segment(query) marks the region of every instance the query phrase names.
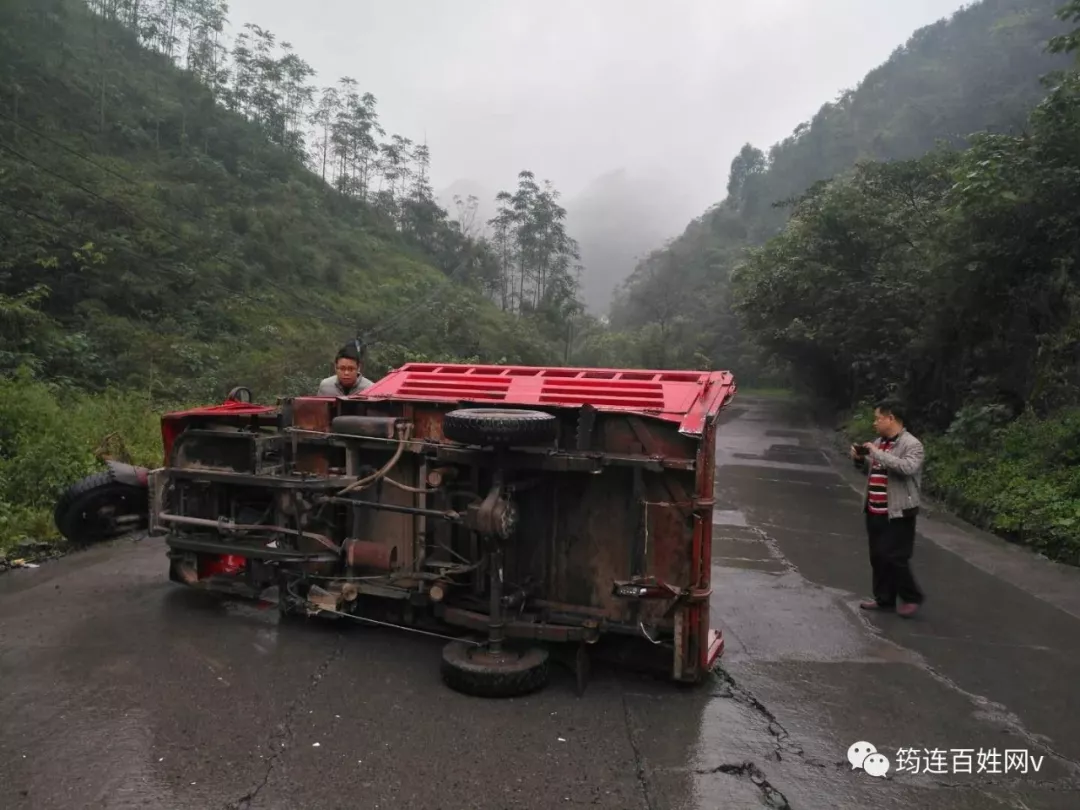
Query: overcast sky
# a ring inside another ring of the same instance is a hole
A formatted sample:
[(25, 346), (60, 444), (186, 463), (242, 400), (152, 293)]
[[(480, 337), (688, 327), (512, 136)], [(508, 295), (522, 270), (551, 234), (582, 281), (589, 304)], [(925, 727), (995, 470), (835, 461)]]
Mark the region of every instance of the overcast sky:
[(723, 196), (730, 161), (744, 141), (767, 148), (882, 61), (917, 28), (951, 14), (964, 4), (958, 0), (517, 0), (230, 0), (230, 20), (235, 31), (245, 22), (255, 22), (288, 42), (317, 70), (319, 87), (348, 75), (377, 97), (385, 129), (430, 144), (436, 191), (463, 177), (493, 189), (514, 187), (517, 172), (525, 167), (552, 181), (567, 199), (598, 175), (621, 167), (636, 175), (662, 172), (685, 192), (686, 221)]

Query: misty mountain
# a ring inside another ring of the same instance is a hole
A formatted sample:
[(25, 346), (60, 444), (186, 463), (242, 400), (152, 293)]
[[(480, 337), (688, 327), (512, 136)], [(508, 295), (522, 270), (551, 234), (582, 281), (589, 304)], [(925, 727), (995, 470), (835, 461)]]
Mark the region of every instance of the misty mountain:
[[(731, 276), (752, 249), (785, 231), (792, 208), (789, 203), (822, 182), (850, 174), (858, 162), (914, 160), (938, 146), (955, 150), (969, 147), (971, 133), (1018, 134), (1030, 127), (1029, 113), (1047, 94), (1041, 77), (1068, 66), (1070, 57), (1047, 52), (1047, 41), (1067, 30), (1056, 14), (1062, 0), (982, 0), (915, 32), (856, 86), (822, 105), (810, 119), (797, 125), (791, 135), (763, 149), (748, 143), (733, 156), (727, 189), (716, 189), (725, 199), (696, 218), (663, 250), (640, 263), (618, 294), (611, 315), (611, 323), (640, 354), (625, 361), (631, 365), (729, 367), (747, 381), (764, 366), (732, 311)], [(806, 293), (819, 288), (816, 281), (805, 286)]]
[(567, 211), (567, 230), (579, 243), (583, 271), (581, 295), (589, 310), (597, 314), (606, 314), (616, 287), (626, 279), (640, 260), (682, 231), (685, 226), (683, 215), (686, 205), (672, 184), (656, 177), (629, 174), (625, 169), (619, 169), (598, 177), (581, 193), (565, 203)]
[[(227, 12), (225, 0), (199, 3), (88, 3), (83, 0), (8, 0), (0, 5), (0, 144), (0, 203), (4, 268), (0, 275), (0, 375), (25, 367), (41, 379), (68, 384), (81, 393), (109, 388), (137, 390), (159, 402), (215, 400), (240, 381), (263, 397), (314, 391), (338, 347), (361, 332), (369, 341), (367, 372), (373, 379), (408, 359), (513, 358), (515, 362), (549, 362), (565, 355), (558, 340), (538, 334), (543, 318), (523, 319), (491, 299), (506, 269), (437, 214), (426, 179), (431, 157), (425, 145), (395, 133), (380, 142), (378, 103), (349, 82), (321, 93), (308, 83), (307, 64), (264, 29), (248, 29), (248, 38), (229, 50), (214, 36)], [(460, 268), (475, 282), (466, 287), (447, 282)], [(549, 330), (558, 339), (567, 331), (556, 322)], [(146, 23), (151, 9), (163, 25)]]
[[(683, 231), (688, 202), (674, 183), (655, 175), (633, 174), (624, 169), (617, 169), (596, 177), (576, 196), (559, 200), (567, 212), (566, 222), (567, 232), (578, 242), (583, 269), (580, 296), (593, 314), (605, 314), (610, 304), (614, 289), (628, 277), (639, 261)], [(459, 213), (454, 197), (459, 195), (463, 202), (472, 194), (477, 198), (476, 210), (469, 219), (477, 233), (483, 233), (487, 223), (497, 212), (496, 191), (468, 179), (459, 179), (435, 195), (439, 205), (446, 209), (450, 219), (458, 220)]]

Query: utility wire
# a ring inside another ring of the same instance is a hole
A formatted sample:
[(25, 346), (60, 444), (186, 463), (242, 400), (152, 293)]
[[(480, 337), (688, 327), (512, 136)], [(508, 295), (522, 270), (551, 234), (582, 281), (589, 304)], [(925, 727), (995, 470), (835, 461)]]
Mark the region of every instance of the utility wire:
[(18, 158), (55, 178), (67, 183), (89, 195), (107, 204), (111, 205), (135, 220), (144, 223), (149, 227), (154, 228), (183, 241), (183, 237), (163, 227), (150, 222), (139, 215), (133, 213), (120, 204), (45, 166), (0, 140), (0, 148), (12, 154)]
[[(177, 281), (177, 267), (164, 264), (121, 244), (100, 243), (99, 247), (127, 254), (138, 261), (140, 271), (156, 271), (164, 281)], [(73, 243), (86, 239), (83, 235), (74, 231), (62, 222), (8, 201), (0, 201), (0, 205), (13, 212), (27, 216), (54, 227), (74, 241), (63, 245), (72, 251), (83, 251), (84, 247)], [(228, 297), (250, 297), (258, 300), (259, 296), (248, 291), (232, 289), (212, 280), (200, 280), (200, 285), (204, 291)], [(313, 314), (304, 312), (304, 316), (327, 322)], [(342, 326), (341, 321), (331, 325)]]
[[(177, 268), (173, 266), (165, 266), (159, 261), (150, 258), (122, 244), (101, 244), (100, 247), (124, 253), (139, 261), (141, 270), (158, 271), (162, 277), (175, 281), (177, 277)], [(86, 240), (82, 234), (74, 232), (70, 227), (54, 218), (39, 213), (14, 203), (5, 200), (0, 202), (3, 206), (16, 213), (30, 217), (58, 229), (75, 240)], [(214, 281), (202, 282), (208, 291), (218, 292), (227, 295), (240, 295), (244, 292), (230, 289)], [(73, 251), (84, 251), (84, 246), (74, 247), (70, 244), (64, 245)]]
[[(0, 141), (0, 147), (42, 171), (75, 187), (87, 194), (118, 209), (128, 216), (180, 241), (181, 245), (191, 247), (182, 235), (138, 215), (116, 202), (42, 165), (19, 151)], [(439, 286), (428, 296), (420, 301), (406, 307), (372, 328), (362, 331), (366, 342), (372, 338), (385, 332), (392, 326), (407, 321), (410, 316), (421, 311), (434, 302), (453, 286), (452, 282), (467, 265), (467, 260), (463, 260), (445, 279), (452, 284)], [(6, 120), (108, 174), (133, 185), (141, 187), (142, 183), (126, 175), (101, 164), (83, 153), (0, 111), (0, 117)], [(311, 304), (323, 314), (317, 316), (307, 314), (330, 325), (341, 327), (354, 327), (356, 323), (349, 323), (319, 304)], [(261, 281), (289, 296), (296, 296), (295, 292), (264, 276)], [(174, 203), (200, 220), (211, 221), (180, 203)], [(238, 267), (219, 253), (206, 258), (217, 258)], [(243, 272), (250, 273), (250, 268), (242, 267)]]
[[(84, 161), (102, 171), (114, 177), (142, 189), (146, 181), (141, 181), (101, 163), (95, 160), (85, 153), (78, 150), (1, 111), (0, 118), (4, 119), (37, 137)], [(171, 202), (186, 211), (197, 219), (209, 220), (182, 202), (178, 201)]]
[(383, 333), (389, 328), (430, 305), (442, 294), (450, 289), (453, 285), (453, 281), (458, 274), (467, 267), (467, 261), (463, 260), (444, 280), (449, 283), (437, 286), (435, 290), (425, 298), (404, 308), (394, 315), (366, 332), (366, 335), (373, 336)]
[[(172, 237), (180, 242), (175, 247), (188, 248), (197, 251), (201, 249), (173, 231), (132, 212), (117, 202), (88, 188), (80, 183), (65, 176), (43, 165), (0, 140), (0, 148), (42, 171), (82, 191), (90, 196), (114, 207), (133, 219), (143, 223), (148, 227)], [(352, 327), (353, 325), (320, 305), (304, 301), (292, 290), (263, 275), (259, 277), (259, 283), (264, 283), (276, 289), (291, 298), (295, 304), (297, 299), (309, 307), (305, 315), (338, 327)], [(251, 269), (237, 263), (219, 251), (203, 258), (207, 260), (219, 260), (246, 274), (250, 274)], [(322, 314), (316, 315), (312, 313), (316, 310)], [(139, 257), (145, 261), (146, 257)]]
[(136, 185), (140, 185), (139, 181), (120, 172), (104, 165), (94, 160), (87, 155), (41, 132), (35, 128), (1, 111), (0, 117), (29, 132), (37, 137), (50, 143), (70, 154), (83, 160), (101, 170), (123, 181)]

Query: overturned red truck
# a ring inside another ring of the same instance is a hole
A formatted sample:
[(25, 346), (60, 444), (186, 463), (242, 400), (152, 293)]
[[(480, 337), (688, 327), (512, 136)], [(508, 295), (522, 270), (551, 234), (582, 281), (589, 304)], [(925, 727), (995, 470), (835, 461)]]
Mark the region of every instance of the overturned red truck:
[[(164, 466), (144, 474), (150, 532), (165, 537), (173, 582), (276, 602), (284, 616), (323, 614), (441, 635), (448, 640), (442, 655), (442, 677), (451, 688), (475, 695), (504, 696), (528, 693), (547, 684), (551, 649), (566, 650), (583, 690), (592, 646), (605, 639), (637, 639), (677, 681), (698, 682), (723, 650), (723, 636), (709, 621), (714, 442), (718, 413), (735, 396), (736, 383), (729, 372), (711, 372), (409, 363), (352, 397), (293, 397), (272, 406), (252, 404), (249, 391), (237, 389), (223, 405), (169, 414), (163, 418)], [(112, 479), (140, 476), (114, 467)]]

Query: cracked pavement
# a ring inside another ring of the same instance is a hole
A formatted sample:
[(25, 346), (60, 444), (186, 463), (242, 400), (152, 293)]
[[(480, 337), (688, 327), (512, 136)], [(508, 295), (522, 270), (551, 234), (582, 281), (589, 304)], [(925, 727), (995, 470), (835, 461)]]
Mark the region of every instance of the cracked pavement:
[[(634, 810), (894, 808), (1062, 810), (1075, 807), (1080, 786), (1080, 572), (1043, 561), (940, 514), (921, 517), (914, 563), (929, 597), (917, 619), (861, 614), (856, 605), (870, 582), (854, 472), (798, 408), (782, 401), (740, 397), (723, 417), (718, 435), (712, 614), (727, 638), (721, 669), (700, 688), (681, 688), (597, 664), (586, 694), (576, 698), (572, 673), (557, 668), (546, 691), (513, 701), (484, 701), (452, 693), (438, 679), (440, 640), (333, 621), (279, 621), (275, 611), (185, 590), (167, 582), (163, 544), (140, 538), (122, 539), (42, 566), (0, 575), (0, 807), (13, 808), (131, 807), (254, 810), (294, 808), (544, 808), (572, 806)], [(1044, 758), (1037, 773), (897, 773), (898, 750), (941, 751), (1021, 749)], [(848, 765), (847, 746), (866, 739), (894, 763), (886, 778), (877, 779)]]

